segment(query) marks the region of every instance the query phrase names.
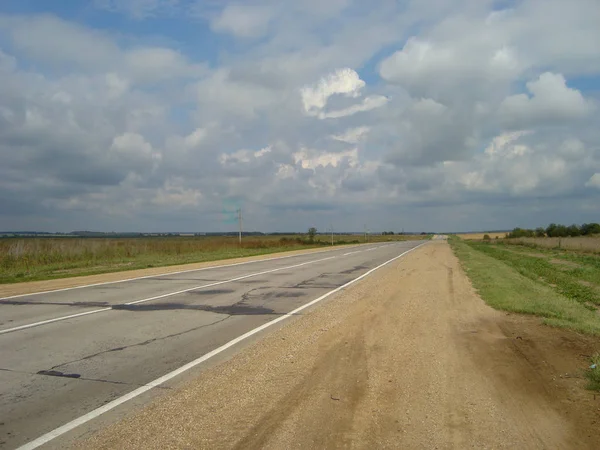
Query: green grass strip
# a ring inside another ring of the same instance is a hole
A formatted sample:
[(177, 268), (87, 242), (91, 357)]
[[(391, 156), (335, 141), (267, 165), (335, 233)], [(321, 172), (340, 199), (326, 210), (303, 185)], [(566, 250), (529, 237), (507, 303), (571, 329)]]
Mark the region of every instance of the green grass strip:
[(541, 316), (547, 325), (572, 329), (579, 332), (600, 336), (600, 316), (581, 303), (559, 292), (553, 287), (541, 282), (535, 270), (531, 269), (531, 257), (526, 257), (527, 261), (519, 263), (511, 256), (487, 247), (483, 244), (473, 245), (457, 239), (450, 239), (450, 244), (476, 289), (484, 301), (494, 308), (512, 312)]
[[(501, 261), (505, 263), (522, 275), (535, 281), (541, 281), (552, 287), (561, 294), (567, 297), (583, 304), (590, 303), (600, 305), (600, 294), (592, 287), (580, 283), (579, 280), (584, 278), (585, 272), (580, 269), (572, 269), (562, 270), (547, 259), (543, 257), (529, 256), (524, 252), (515, 252), (497, 245), (475, 242), (469, 242), (466, 244), (479, 252)], [(596, 309), (591, 305), (587, 305), (591, 310)]]

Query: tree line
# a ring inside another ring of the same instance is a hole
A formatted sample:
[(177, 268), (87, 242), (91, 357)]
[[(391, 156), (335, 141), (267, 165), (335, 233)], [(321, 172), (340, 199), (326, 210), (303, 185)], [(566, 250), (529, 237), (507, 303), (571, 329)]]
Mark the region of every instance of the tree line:
[(552, 223), (545, 228), (539, 227), (535, 229), (526, 229), (517, 227), (510, 232), (507, 236), (509, 238), (532, 237), (565, 237), (588, 236), (596, 234), (600, 234), (600, 224), (596, 223), (585, 223), (581, 225), (574, 224), (569, 226)]

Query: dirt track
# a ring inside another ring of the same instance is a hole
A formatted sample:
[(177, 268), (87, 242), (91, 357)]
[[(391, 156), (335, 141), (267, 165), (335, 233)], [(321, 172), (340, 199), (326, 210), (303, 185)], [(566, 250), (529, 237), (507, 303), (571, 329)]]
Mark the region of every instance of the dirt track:
[(431, 243), (370, 277), (225, 362), (203, 372), (201, 376), (169, 394), (124, 421), (106, 429), (78, 445), (84, 448), (400, 448), (598, 448), (598, 425), (600, 421), (600, 397), (584, 390), (580, 371), (589, 355), (600, 347), (599, 341), (540, 325), (538, 319), (510, 315), (490, 309), (476, 296), (446, 242)]

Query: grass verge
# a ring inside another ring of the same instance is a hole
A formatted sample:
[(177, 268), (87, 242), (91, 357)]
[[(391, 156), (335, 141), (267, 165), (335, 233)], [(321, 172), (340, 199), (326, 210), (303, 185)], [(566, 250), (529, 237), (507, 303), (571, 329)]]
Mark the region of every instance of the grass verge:
[[(600, 336), (600, 316), (595, 308), (586, 303), (591, 300), (587, 290), (580, 291), (573, 287), (573, 282), (564, 277), (551, 274), (552, 270), (542, 262), (534, 263), (526, 256), (505, 255), (489, 244), (465, 242), (457, 238), (452, 238), (448, 241), (473, 284), (485, 302), (496, 309), (539, 316), (543, 318), (544, 323), (551, 326), (567, 328), (583, 333)], [(533, 266), (540, 264), (539, 269)]]
[(588, 381), (588, 389), (600, 391), (600, 352), (591, 358), (591, 365), (587, 371), (586, 370), (585, 376)]

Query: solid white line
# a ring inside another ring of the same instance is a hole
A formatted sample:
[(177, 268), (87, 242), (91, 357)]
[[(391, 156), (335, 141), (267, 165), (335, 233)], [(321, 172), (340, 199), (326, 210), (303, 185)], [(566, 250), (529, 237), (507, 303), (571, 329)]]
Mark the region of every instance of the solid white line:
[(244, 340), (284, 320), (342, 290), (364, 278), (381, 268), (409, 253), (427, 243), (426, 242), (408, 250), (370, 270), (364, 274), (294, 310), (260, 326), (234, 339), (212, 351), (137, 389), (67, 423), (18, 448), (17, 450), (32, 450), (41, 446), (87, 422), (148, 391), (155, 387), (159, 386), (215, 356)]
[[(230, 279), (190, 288), (153, 297), (143, 299), (126, 303), (124, 305), (132, 305), (151, 301), (176, 295), (187, 292), (206, 288), (233, 282), (245, 279), (279, 271), (299, 267), (310, 264), (337, 258), (335, 256), (314, 260), (290, 266), (283, 267), (237, 277)], [(114, 310), (112, 307), (108, 307), (80, 313), (64, 316), (23, 325), (3, 330), (0, 330), (0, 335), (31, 328), (51, 323), (88, 315)]]
[(7, 329), (0, 330), (0, 335), (18, 331), (52, 323), (55, 322), (62, 321), (83, 316), (94, 314), (106, 311), (112, 310), (112, 308), (104, 308), (100, 309), (59, 317), (37, 322), (23, 325)]
[[(250, 264), (277, 260), (303, 256), (328, 252), (344, 250), (343, 248), (336, 248), (298, 254), (247, 261), (236, 263), (212, 266), (202, 268), (163, 273), (155, 275), (151, 275), (136, 277), (113, 281), (96, 283), (59, 289), (35, 292), (4, 297), (0, 297), (0, 301), (5, 300), (22, 297), (33, 296), (52, 293), (105, 285), (121, 283), (143, 279), (154, 278), (185, 273), (209, 270), (220, 268), (230, 267)], [(364, 244), (356, 244), (359, 245), (366, 245)]]
[(359, 251), (349, 252), (344, 254), (343, 256), (346, 256), (359, 253), (363, 251), (361, 250)]

